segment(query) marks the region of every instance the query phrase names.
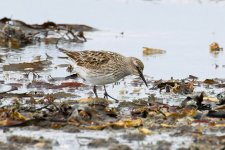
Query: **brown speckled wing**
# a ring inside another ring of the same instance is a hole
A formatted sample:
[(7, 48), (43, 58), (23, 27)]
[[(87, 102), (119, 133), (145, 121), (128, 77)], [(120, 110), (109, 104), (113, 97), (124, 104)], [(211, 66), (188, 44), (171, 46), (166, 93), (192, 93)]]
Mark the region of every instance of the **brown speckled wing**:
[(114, 57), (115, 53), (110, 52), (96, 51), (81, 51), (77, 52), (67, 51), (62, 51), (74, 61), (76, 62), (77, 66), (79, 66), (84, 67), (88, 69), (97, 69), (103, 65), (107, 64), (110, 60), (110, 58)]

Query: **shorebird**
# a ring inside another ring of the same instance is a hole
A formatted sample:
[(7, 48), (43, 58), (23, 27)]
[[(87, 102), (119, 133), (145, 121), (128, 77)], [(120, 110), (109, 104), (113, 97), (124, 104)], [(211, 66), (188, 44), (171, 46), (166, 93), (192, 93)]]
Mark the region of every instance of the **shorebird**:
[(81, 51), (69, 51), (62, 48), (59, 48), (56, 43), (56, 47), (62, 52), (67, 55), (74, 64), (73, 66), (75, 71), (79, 74), (80, 77), (84, 79), (87, 83), (93, 86), (93, 91), (96, 97), (98, 98), (98, 96), (96, 86), (104, 86), (104, 98), (108, 98), (109, 97), (117, 101), (118, 103), (118, 100), (114, 98), (107, 93), (105, 85), (107, 84), (114, 83), (128, 75), (135, 75), (141, 77), (147, 87), (147, 83), (144, 77), (143, 73), (144, 65), (140, 59), (133, 57), (126, 57), (120, 54), (114, 52), (106, 51), (95, 51), (91, 50)]

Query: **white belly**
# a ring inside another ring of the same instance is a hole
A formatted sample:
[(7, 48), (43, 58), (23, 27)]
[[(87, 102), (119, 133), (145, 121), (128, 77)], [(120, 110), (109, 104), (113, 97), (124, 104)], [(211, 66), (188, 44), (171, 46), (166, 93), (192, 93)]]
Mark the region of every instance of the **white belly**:
[(85, 80), (88, 81), (86, 82), (92, 85), (102, 85), (114, 83), (119, 80), (114, 80), (116, 79), (109, 76), (103, 76), (105, 77), (101, 76), (95, 76), (97, 77), (93, 77), (89, 78), (88, 76)]
[(106, 75), (102, 76), (104, 75), (94, 75), (91, 73), (90, 72), (90, 71), (82, 67), (76, 67), (75, 70), (79, 75), (79, 76), (85, 80), (87, 84), (94, 85), (102, 85), (114, 83), (118, 81), (119, 80), (125, 76), (121, 76), (117, 77), (119, 76), (116, 77), (110, 74)]

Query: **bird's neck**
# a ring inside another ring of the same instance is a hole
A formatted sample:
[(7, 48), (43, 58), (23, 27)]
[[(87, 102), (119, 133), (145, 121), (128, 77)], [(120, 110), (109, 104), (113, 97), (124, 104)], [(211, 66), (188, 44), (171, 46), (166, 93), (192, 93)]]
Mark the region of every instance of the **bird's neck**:
[(134, 66), (132, 61), (132, 57), (127, 57), (127, 68), (126, 66), (127, 70), (127, 73), (128, 71), (129, 75), (133, 74), (133, 70)]

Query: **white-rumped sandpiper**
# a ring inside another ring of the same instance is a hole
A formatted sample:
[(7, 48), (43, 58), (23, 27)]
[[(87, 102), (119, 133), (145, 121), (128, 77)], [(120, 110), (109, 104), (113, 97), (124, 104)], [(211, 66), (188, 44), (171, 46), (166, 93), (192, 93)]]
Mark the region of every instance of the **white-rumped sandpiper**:
[(115, 98), (111, 97), (107, 92), (105, 86), (107, 84), (114, 83), (128, 75), (133, 75), (140, 76), (144, 82), (147, 87), (147, 83), (144, 77), (143, 73), (144, 65), (141, 60), (138, 59), (134, 57), (126, 57), (117, 53), (108, 51), (70, 51), (60, 48), (56, 47), (62, 52), (66, 54), (74, 63), (74, 69), (79, 75), (82, 78), (89, 84), (93, 86), (93, 91), (96, 97), (98, 97), (97, 93), (96, 86), (101, 85), (103, 85), (105, 91), (104, 95), (106, 98), (109, 97), (117, 101), (118, 102)]

